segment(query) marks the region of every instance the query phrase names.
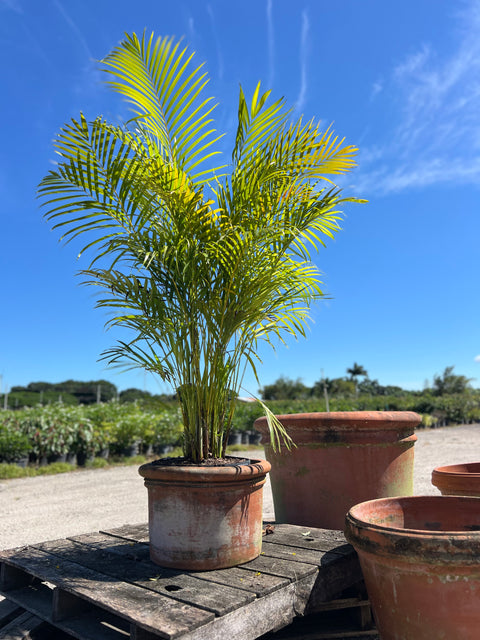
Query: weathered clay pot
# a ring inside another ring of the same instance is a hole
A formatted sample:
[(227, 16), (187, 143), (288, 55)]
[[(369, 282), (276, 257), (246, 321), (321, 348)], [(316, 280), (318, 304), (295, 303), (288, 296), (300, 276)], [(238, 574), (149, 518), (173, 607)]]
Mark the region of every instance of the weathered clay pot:
[(272, 466), (270, 477), (277, 522), (343, 530), (345, 515), (350, 507), (365, 500), (398, 495), (411, 495), (413, 491), (413, 462), (415, 437), (413, 428), (421, 422), (421, 416), (412, 412), (375, 412), (340, 412), (281, 415), (277, 416), (297, 447), (289, 451), (283, 445), (277, 453), (273, 451), (266, 418), (262, 417), (255, 421), (255, 428), (261, 432), (266, 457)]
[(232, 462), (230, 466), (214, 467), (188, 466), (163, 466), (157, 462), (142, 465), (138, 471), (144, 478), (148, 492), (150, 551), (151, 560), (161, 566), (202, 571), (234, 566), (251, 560), (261, 554), (262, 530), (263, 488), (270, 464), (263, 460), (252, 460), (248, 463)]
[(472, 496), (480, 497), (480, 462), (475, 463), (468, 463), (438, 467), (432, 471), (432, 484), (438, 488), (443, 495)]
[(382, 640), (478, 640), (480, 629), (480, 498), (443, 496), (416, 496), (373, 500), (354, 506), (347, 514), (345, 536), (357, 551), (376, 622)]

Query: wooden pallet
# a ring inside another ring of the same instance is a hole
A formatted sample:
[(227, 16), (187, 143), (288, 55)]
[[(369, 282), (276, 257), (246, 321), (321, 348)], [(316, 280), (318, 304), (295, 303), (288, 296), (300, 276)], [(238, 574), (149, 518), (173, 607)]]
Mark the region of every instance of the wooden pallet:
[(245, 640), (257, 638), (270, 631), (286, 627), (296, 617), (321, 611), (327, 603), (362, 578), (356, 554), (340, 532), (276, 524), (272, 534), (265, 537), (261, 556), (239, 567), (209, 572), (186, 572), (164, 569), (150, 562), (148, 554), (148, 533), (146, 525), (138, 525), (0, 552), (0, 590), (10, 603), (21, 607), (41, 621), (79, 640), (113, 640), (123, 638), (135, 640), (155, 640), (159, 638), (170, 640), (219, 640), (234, 635)]

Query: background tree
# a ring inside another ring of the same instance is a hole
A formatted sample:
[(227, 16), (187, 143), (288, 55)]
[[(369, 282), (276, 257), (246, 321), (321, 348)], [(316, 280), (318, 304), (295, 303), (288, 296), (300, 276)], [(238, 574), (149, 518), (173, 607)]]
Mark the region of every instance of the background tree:
[(463, 375), (453, 374), (454, 366), (448, 366), (441, 375), (435, 375), (433, 381), (433, 393), (440, 396), (452, 394), (457, 394), (464, 393), (471, 389), (471, 381), (474, 380)]
[(57, 383), (39, 382), (31, 382), (26, 387), (18, 386), (12, 387), (11, 392), (38, 394), (38, 398), (37, 403), (43, 404), (53, 399), (56, 401), (60, 396), (65, 403), (67, 398), (75, 397), (79, 404), (92, 404), (98, 402), (107, 402), (116, 399), (118, 394), (117, 387), (113, 384), (105, 380), (87, 381), (71, 380)]
[(372, 380), (368, 376), (358, 383), (357, 387), (359, 394), (367, 394), (373, 396), (384, 396), (386, 395), (397, 396), (403, 395), (407, 392), (399, 386), (391, 385), (381, 385), (376, 379)]
[(293, 380), (282, 376), (273, 383), (265, 386), (260, 390), (261, 396), (263, 400), (283, 400), (300, 399), (308, 397), (310, 394), (310, 389), (301, 382), (300, 378)]
[(149, 399), (152, 397), (150, 392), (141, 390), (137, 388), (128, 388), (128, 389), (121, 391), (119, 395), (119, 399), (121, 403), (129, 402), (133, 402), (141, 400)]
[(354, 381), (355, 385), (355, 393), (358, 394), (358, 377), (363, 376), (368, 376), (366, 369), (362, 366), (355, 362), (354, 362), (353, 366), (347, 369), (347, 374), (350, 374), (350, 379)]

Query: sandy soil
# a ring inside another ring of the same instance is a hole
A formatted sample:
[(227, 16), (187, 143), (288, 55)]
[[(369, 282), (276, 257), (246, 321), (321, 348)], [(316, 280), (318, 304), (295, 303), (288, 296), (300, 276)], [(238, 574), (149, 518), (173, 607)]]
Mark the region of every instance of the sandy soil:
[[(147, 493), (136, 467), (118, 467), (110, 469), (90, 470), (54, 476), (48, 476), (0, 481), (0, 549), (7, 549), (22, 545), (121, 526), (128, 523), (133, 524), (148, 521)], [(462, 462), (480, 461), (480, 424), (417, 431), (418, 441), (415, 448), (414, 490), (417, 495), (439, 494), (437, 489), (430, 484), (431, 470), (437, 466)], [(270, 487), (268, 482), (264, 494), (264, 518), (274, 519), (274, 513)], [(250, 452), (249, 457), (262, 457), (263, 451)]]

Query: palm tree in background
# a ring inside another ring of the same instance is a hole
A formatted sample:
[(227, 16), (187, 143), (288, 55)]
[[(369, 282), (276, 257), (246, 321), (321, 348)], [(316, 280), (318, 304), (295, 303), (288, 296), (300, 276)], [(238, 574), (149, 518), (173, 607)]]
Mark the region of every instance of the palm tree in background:
[(363, 366), (358, 364), (355, 361), (351, 368), (347, 368), (346, 372), (350, 375), (350, 379), (354, 381), (355, 385), (355, 394), (358, 395), (358, 378), (369, 375), (366, 370)]

